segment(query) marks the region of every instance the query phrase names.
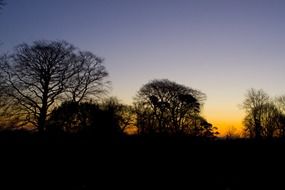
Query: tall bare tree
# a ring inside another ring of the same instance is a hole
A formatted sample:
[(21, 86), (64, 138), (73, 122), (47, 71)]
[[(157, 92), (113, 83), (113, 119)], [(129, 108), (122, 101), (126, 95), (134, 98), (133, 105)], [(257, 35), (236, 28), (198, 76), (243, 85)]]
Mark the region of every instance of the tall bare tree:
[(283, 128), (284, 124), (284, 120), (285, 118), (282, 112), (282, 96), (274, 102), (263, 90), (250, 89), (247, 93), (245, 99), (243, 103), (243, 107), (246, 112), (246, 116), (244, 120), (245, 129), (250, 137), (259, 138), (263, 137), (266, 138), (278, 137), (283, 136), (284, 132)]
[[(46, 127), (46, 121), (51, 109), (56, 102), (61, 102), (65, 98), (66, 100), (66, 93), (70, 93), (70, 89), (72, 89), (71, 82), (72, 80), (76, 85), (80, 92), (75, 94), (80, 96), (80, 98), (86, 97), (90, 88), (96, 80), (87, 80), (90, 78), (85, 79), (86, 74), (81, 75), (83, 69), (84, 71), (86, 63), (90, 63), (89, 59), (85, 60), (81, 53), (77, 53), (74, 46), (64, 41), (35, 41), (32, 45), (24, 44), (18, 46), (15, 53), (8, 57), (4, 65), (6, 86), (10, 89), (7, 94), (15, 100), (22, 107), (25, 112), (26, 120), (36, 126), (40, 132), (44, 132)], [(91, 77), (96, 77), (97, 68), (92, 65), (86, 64), (90, 66), (89, 70), (93, 72)]]
[(27, 120), (35, 125), (41, 133), (45, 130), (45, 122), (50, 108), (59, 97), (59, 95), (63, 92), (65, 85), (69, 78), (73, 76), (75, 72), (70, 68), (74, 68), (74, 56), (73, 52), (75, 48), (66, 42), (56, 42), (36, 41), (33, 45), (23, 44), (19, 45), (16, 49), (16, 51), (13, 55), (9, 57), (8, 63), (6, 69), (7, 79), (7, 83), (13, 90), (8, 94), (12, 97), (23, 107), (26, 112)]
[(251, 137), (260, 138), (262, 134), (262, 130), (261, 121), (265, 105), (269, 103), (270, 98), (269, 97), (262, 89), (258, 90), (254, 89), (249, 89), (251, 90), (248, 90), (243, 103), (242, 108), (245, 110), (247, 115), (244, 121), (245, 126), (247, 131), (249, 131)]

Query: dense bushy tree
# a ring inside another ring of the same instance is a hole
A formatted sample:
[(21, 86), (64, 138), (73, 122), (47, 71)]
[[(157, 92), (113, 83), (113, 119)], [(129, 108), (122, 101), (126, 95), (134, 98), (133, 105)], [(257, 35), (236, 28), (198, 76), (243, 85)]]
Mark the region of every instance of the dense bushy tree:
[(125, 111), (125, 105), (121, 104), (115, 98), (111, 98), (100, 103), (92, 103), (84, 102), (82, 103), (70, 101), (69, 102), (65, 102), (60, 106), (52, 111), (51, 115), (48, 121), (48, 128), (49, 132), (83, 133), (96, 135), (104, 137), (109, 136), (115, 136), (122, 135), (127, 124), (128, 119), (123, 114)]
[(112, 123), (117, 123), (118, 128), (119, 126), (120, 131), (124, 133), (128, 132), (128, 129), (133, 128), (135, 124), (135, 119), (134, 110), (132, 106), (127, 105), (120, 103), (118, 99), (114, 97), (109, 97), (111, 98), (104, 99), (100, 106), (102, 110), (109, 112), (114, 116), (113, 118), (114, 122)]
[(177, 134), (200, 136), (213, 136), (214, 134), (212, 125), (199, 115), (201, 108), (206, 97), (204, 93), (168, 80), (165, 79), (161, 80), (154, 80), (144, 85), (139, 91), (135, 99), (135, 106), (137, 121), (137, 126), (140, 134), (149, 134), (153, 133), (178, 135)]

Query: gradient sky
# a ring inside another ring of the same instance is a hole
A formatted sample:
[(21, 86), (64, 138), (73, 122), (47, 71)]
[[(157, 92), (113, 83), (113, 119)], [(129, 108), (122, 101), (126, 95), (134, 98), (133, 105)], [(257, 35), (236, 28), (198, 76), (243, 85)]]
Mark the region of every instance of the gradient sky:
[(104, 58), (107, 69), (110, 74), (109, 78), (112, 82), (112, 95), (116, 96), (125, 103), (131, 103), (134, 96), (141, 86), (150, 80), (165, 78), (190, 87), (198, 89), (207, 94), (207, 100), (204, 107), (203, 115), (223, 132), (226, 127), (241, 127), (241, 122), (244, 115), (238, 105), (242, 103), (246, 90), (253, 87), (258, 89), (262, 88), (272, 96), (284, 94), (285, 90), (285, 0), (96, 0), (6, 0), (7, 6), (0, 12), (0, 53), (13, 52), (13, 47), (23, 42), (30, 43), (36, 40), (65, 40), (84, 50), (88, 50)]

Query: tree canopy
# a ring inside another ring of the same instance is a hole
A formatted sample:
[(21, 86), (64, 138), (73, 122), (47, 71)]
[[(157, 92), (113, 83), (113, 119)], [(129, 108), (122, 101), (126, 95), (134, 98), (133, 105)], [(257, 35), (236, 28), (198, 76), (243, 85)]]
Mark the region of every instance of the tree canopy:
[(173, 82), (166, 79), (154, 80), (146, 84), (139, 90), (135, 99), (135, 103), (137, 118), (137, 125), (140, 133), (147, 134), (155, 133), (162, 134), (184, 134), (198, 136), (214, 136), (213, 127), (203, 118), (199, 115), (203, 104), (206, 98), (206, 95), (200, 91)]

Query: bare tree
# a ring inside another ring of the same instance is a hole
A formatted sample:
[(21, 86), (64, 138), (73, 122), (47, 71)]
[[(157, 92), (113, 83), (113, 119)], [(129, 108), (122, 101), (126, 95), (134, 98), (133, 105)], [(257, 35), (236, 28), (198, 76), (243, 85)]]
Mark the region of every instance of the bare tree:
[(280, 96), (276, 98), (275, 99), (275, 106), (276, 106), (278, 110), (280, 115), (279, 116), (278, 122), (279, 122), (278, 132), (280, 137), (285, 138), (285, 95), (281, 95), (283, 96)]
[(3, 71), (4, 71), (5, 65), (5, 60), (6, 60), (5, 56), (0, 56), (0, 96), (2, 96), (4, 91), (5, 78), (4, 75), (5, 75)]
[[(12, 118), (13, 122), (16, 122), (16, 115), (14, 111), (16, 110), (16, 107), (15, 106), (17, 105), (11, 98), (7, 96), (7, 94), (11, 89), (8, 88), (6, 79), (5, 78), (5, 72), (7, 56), (5, 55), (4, 55), (0, 57), (0, 122), (1, 128), (6, 128), (8, 124), (8, 122), (9, 124)], [(13, 106), (15, 109), (12, 109)]]
[(280, 96), (275, 99), (275, 103), (279, 110), (285, 114), (285, 95), (281, 95), (283, 96)]
[(16, 53), (11, 56), (10, 57), (6, 68), (7, 80), (8, 85), (14, 90), (8, 94), (12, 97), (24, 108), (28, 121), (34, 124), (41, 133), (45, 130), (45, 122), (50, 108), (59, 97), (59, 96), (63, 91), (67, 80), (74, 75), (73, 71), (69, 68), (72, 68), (74, 63), (74, 56), (73, 51), (76, 49), (71, 45), (65, 42), (56, 42), (36, 41), (32, 46), (25, 44), (19, 45), (16, 49)]
[(250, 89), (247, 94), (244, 102), (243, 103), (243, 107), (247, 114), (244, 120), (245, 129), (248, 133), (250, 137), (260, 138), (263, 137), (269, 138), (276, 137), (280, 137), (280, 130), (282, 123), (282, 118), (284, 118), (281, 112), (276, 103), (272, 100), (270, 98), (263, 90)]
[(103, 64), (103, 59), (98, 57), (92, 53), (90, 52), (79, 52), (79, 54), (76, 59), (77, 63), (77, 70), (76, 74), (71, 77), (67, 85), (68, 85), (67, 91), (68, 95), (72, 95), (71, 96), (72, 101), (76, 102), (80, 102), (90, 97), (91, 96), (99, 96), (106, 92), (106, 88), (109, 83), (108, 81), (105, 81), (105, 79), (108, 75), (108, 74)]
[[(90, 81), (79, 74), (85, 69), (81, 68), (81, 67), (85, 66), (84, 58), (76, 53), (76, 48), (72, 45), (64, 41), (36, 41), (31, 45), (23, 44), (18, 46), (15, 53), (8, 58), (4, 67), (6, 84), (10, 89), (7, 94), (15, 100), (21, 107), (24, 112), (21, 114), (26, 116), (26, 120), (36, 126), (40, 132), (44, 132), (46, 127), (46, 120), (53, 106), (57, 102), (61, 102), (64, 94), (69, 93), (73, 86), (70, 86), (72, 80), (77, 86), (77, 89), (85, 89), (75, 95), (80, 95), (81, 99), (86, 96), (89, 91), (90, 84), (94, 82), (94, 80)], [(91, 65), (89, 70), (93, 71), (92, 78), (95, 73)], [(79, 76), (76, 80), (72, 77)], [(85, 61), (90, 63), (90, 60)]]
[(229, 126), (231, 127), (228, 127), (225, 135), (226, 139), (230, 139), (228, 140), (232, 139), (236, 139), (241, 137), (241, 134), (236, 130), (238, 129), (233, 126)]
[(247, 131), (249, 131), (250, 135), (250, 136), (254, 136), (256, 138), (260, 138), (262, 134), (262, 130), (261, 121), (264, 105), (265, 105), (269, 103), (269, 97), (264, 91), (260, 89), (260, 90), (251, 89), (249, 90), (248, 90), (243, 103), (242, 107), (246, 112), (247, 115), (244, 121), (245, 126)]

